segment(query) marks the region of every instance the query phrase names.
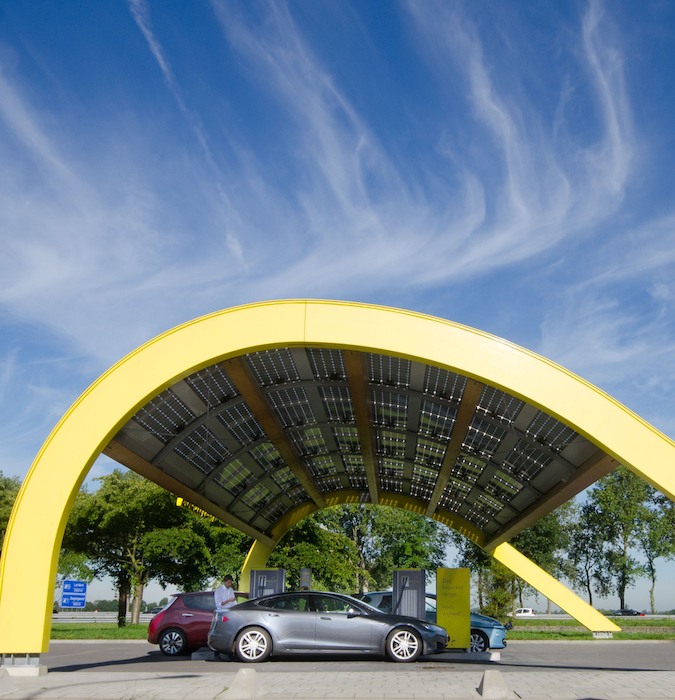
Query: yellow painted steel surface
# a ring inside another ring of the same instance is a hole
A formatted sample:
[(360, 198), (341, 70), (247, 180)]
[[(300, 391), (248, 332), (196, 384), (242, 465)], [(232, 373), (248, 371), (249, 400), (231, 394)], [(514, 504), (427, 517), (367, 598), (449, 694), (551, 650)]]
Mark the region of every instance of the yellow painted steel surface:
[(490, 553), (499, 561), (543, 594), (562, 609), (571, 615), (592, 632), (617, 632), (622, 629), (596, 610), (565, 586), (539, 567), (509, 544), (505, 543), (498, 546)]
[(438, 568), (436, 579), (436, 610), (437, 614), (436, 623), (448, 630), (448, 647), (456, 649), (467, 649), (471, 646), (470, 633), (470, 570), (465, 568)]
[(161, 335), (126, 356), (89, 387), (61, 419), (40, 450), (24, 482), (9, 522), (0, 565), (0, 653), (36, 653), (48, 649), (53, 591), (58, 555), (66, 519), (76, 492), (97, 456), (135, 412), (161, 391), (199, 369), (245, 353), (279, 347), (306, 346), (349, 349), (395, 355), (448, 369), (507, 391), (559, 418), (665, 493), (675, 499), (675, 444), (641, 419), (596, 388), (553, 363), (511, 343), (457, 324), (407, 311), (351, 303), (301, 300), (260, 303), (221, 311), (186, 323)]
[(250, 575), (252, 571), (266, 568), (267, 560), (272, 551), (272, 547), (259, 541), (255, 541), (251, 547), (243, 565), (239, 586), (239, 590), (250, 593)]

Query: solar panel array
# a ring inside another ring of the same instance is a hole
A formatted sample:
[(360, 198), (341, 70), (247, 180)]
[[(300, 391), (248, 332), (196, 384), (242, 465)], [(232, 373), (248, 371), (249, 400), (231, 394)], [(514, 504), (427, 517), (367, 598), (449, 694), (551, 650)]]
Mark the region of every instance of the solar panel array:
[[(437, 508), (460, 517), (487, 533), (497, 533), (561, 482), (567, 481), (597, 448), (554, 417), (495, 387), (483, 386), (469, 423), (457, 429), (457, 415), (467, 387), (467, 378), (449, 370), (397, 357), (335, 349), (292, 347), (253, 353), (202, 369), (165, 390), (137, 412), (115, 439), (146, 461), (258, 531), (268, 534), (276, 522), (296, 506), (317, 499), (308, 490), (308, 482), (321, 496), (350, 491), (359, 502), (371, 502), (373, 493), (410, 497), (426, 507), (437, 492)], [(243, 370), (248, 382), (239, 380)]]

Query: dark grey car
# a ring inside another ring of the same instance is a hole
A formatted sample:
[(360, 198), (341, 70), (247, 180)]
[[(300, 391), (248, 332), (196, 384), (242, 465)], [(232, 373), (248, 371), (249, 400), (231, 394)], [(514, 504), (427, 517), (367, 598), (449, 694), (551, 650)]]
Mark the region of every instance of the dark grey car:
[(385, 656), (397, 662), (412, 662), (421, 656), (446, 650), (448, 635), (444, 628), (409, 617), (387, 614), (349, 596), (327, 592), (308, 591), (265, 596), (236, 605), (227, 611), (215, 614), (208, 636), (208, 646), (215, 651), (235, 656), (243, 662), (258, 662), (266, 660), (270, 655), (360, 653)]

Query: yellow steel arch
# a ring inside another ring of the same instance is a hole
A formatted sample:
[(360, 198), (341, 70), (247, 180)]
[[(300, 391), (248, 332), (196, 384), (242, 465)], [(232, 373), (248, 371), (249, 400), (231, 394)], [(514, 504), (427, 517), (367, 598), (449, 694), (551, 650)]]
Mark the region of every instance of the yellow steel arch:
[[(510, 392), (562, 420), (665, 493), (675, 499), (674, 443), (595, 387), (549, 361), (511, 343), (467, 327), (412, 312), (361, 304), (308, 300), (261, 303), (225, 310), (194, 320), (162, 334), (126, 356), (89, 387), (63, 416), (40, 450), (22, 486), (9, 522), (0, 563), (0, 654), (40, 653), (48, 648), (54, 582), (60, 545), (70, 507), (79, 487), (97, 456), (132, 415), (153, 397), (182, 378), (213, 363), (250, 352), (284, 346), (305, 345), (342, 348), (396, 355), (446, 368)], [(528, 581), (538, 588), (537, 572), (506, 556), (510, 548), (500, 546), (494, 553), (525, 573)], [(584, 611), (574, 610), (575, 617), (584, 617)]]

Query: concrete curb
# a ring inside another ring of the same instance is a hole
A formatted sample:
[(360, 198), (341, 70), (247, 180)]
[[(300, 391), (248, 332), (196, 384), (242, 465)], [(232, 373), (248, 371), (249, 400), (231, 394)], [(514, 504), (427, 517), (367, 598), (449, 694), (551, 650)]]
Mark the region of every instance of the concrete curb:
[(222, 693), (218, 695), (218, 699), (229, 700), (253, 700), (256, 696), (256, 673), (254, 669), (247, 669), (238, 670), (232, 683), (229, 688)]
[(5, 669), (0, 669), (0, 696), (7, 695), (13, 693), (17, 690), (17, 686), (13, 683), (9, 675)]
[(507, 688), (506, 684), (499, 670), (486, 670), (483, 674), (481, 681), (477, 690), (481, 697), (491, 700), (507, 700), (516, 699), (518, 696)]

